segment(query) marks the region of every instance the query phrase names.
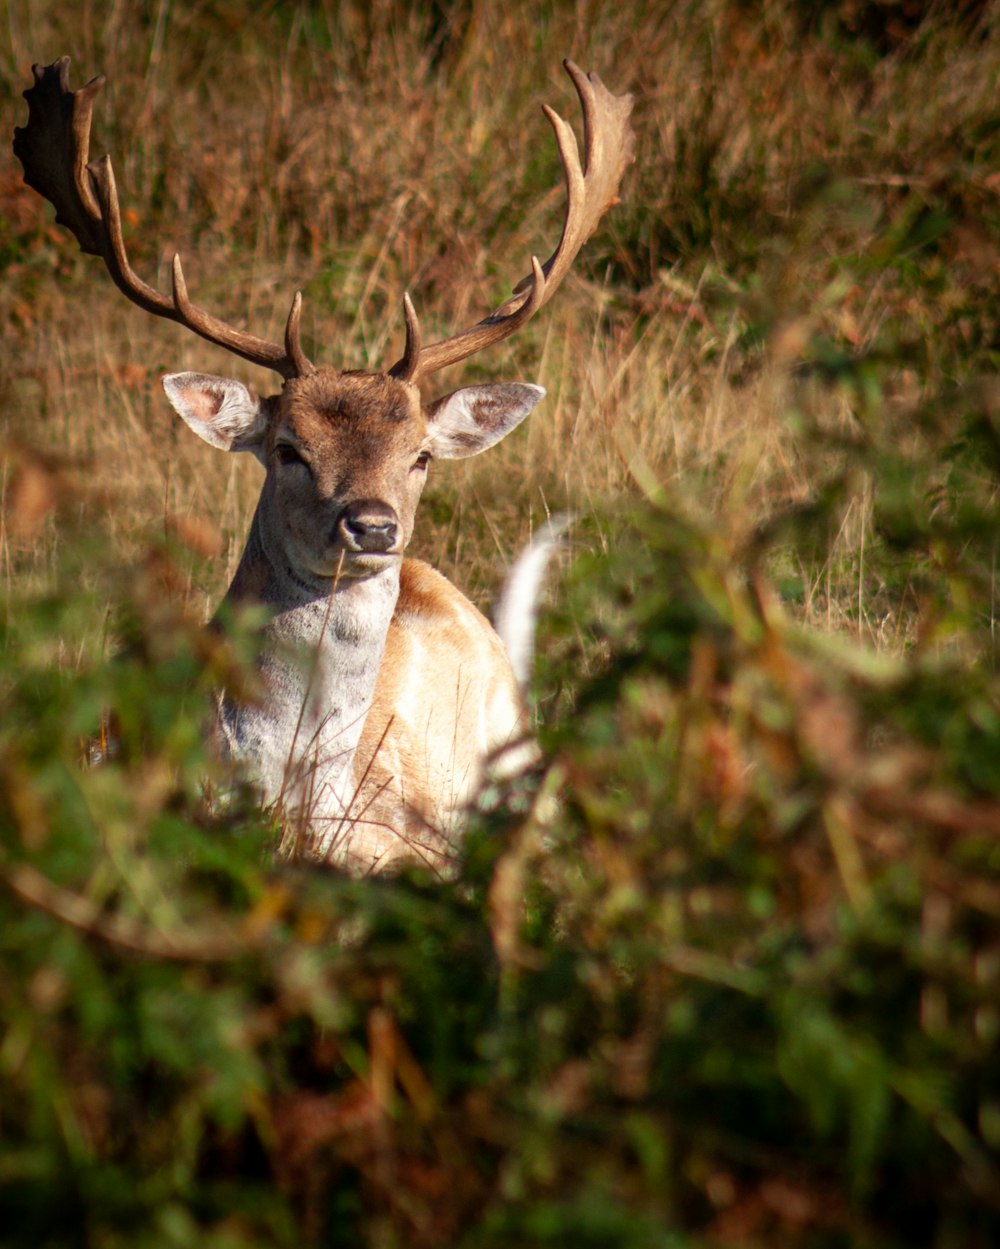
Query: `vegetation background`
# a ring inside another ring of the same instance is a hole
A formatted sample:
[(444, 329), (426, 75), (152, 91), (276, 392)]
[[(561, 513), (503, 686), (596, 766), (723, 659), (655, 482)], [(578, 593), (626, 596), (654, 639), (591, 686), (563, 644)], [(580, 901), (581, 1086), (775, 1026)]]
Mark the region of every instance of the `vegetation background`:
[[(4, 1244), (29, 1246), (491, 1245), (988, 1247), (1000, 1241), (1000, 730), (996, 624), (1000, 420), (1000, 10), (987, 0), (630, 0), (305, 2), (9, 0), (0, 19), (0, 99), (8, 131), (24, 121), (31, 64), (71, 54), (75, 86), (104, 71), (93, 153), (113, 153), (134, 267), (163, 289), (177, 249), (196, 298), (222, 316), (276, 337), (295, 288), (305, 291), (307, 349), (316, 360), (382, 368), (402, 341), (401, 293), (410, 289), (428, 332), (444, 334), (483, 315), (554, 241), (561, 215), (560, 172), (540, 102), (577, 121), (564, 55), (636, 97), (637, 161), (616, 207), (551, 306), (515, 338), (446, 378), (538, 380), (550, 394), (525, 428), (487, 456), (436, 473), (425, 496), (416, 547), (484, 605), (534, 524), (567, 506), (580, 517), (544, 623), (536, 696), (545, 763), (512, 793), (487, 795), (455, 877), (354, 881), (274, 856), (276, 832), (240, 793), (210, 807), (199, 730), (206, 689), (237, 678), (248, 640), (210, 641), (200, 631), (235, 567), (259, 483), (257, 466), (210, 452), (169, 415), (157, 377), (186, 367), (272, 380), (127, 304), (25, 186), (13, 156), (0, 157), (0, 391), (3, 510), (0, 550), (0, 1219)], [(84, 770), (81, 749), (109, 705), (119, 710), (129, 760)]]

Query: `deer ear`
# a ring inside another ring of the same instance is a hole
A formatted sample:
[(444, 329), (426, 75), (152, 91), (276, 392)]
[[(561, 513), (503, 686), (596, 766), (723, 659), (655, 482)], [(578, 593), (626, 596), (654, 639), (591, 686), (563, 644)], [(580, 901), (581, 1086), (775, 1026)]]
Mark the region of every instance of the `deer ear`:
[(250, 451), (261, 457), (267, 420), (266, 404), (239, 381), (191, 372), (166, 375), (161, 382), (172, 406), (193, 431), (211, 445), (227, 451)]
[(541, 386), (523, 383), (501, 383), (462, 388), (436, 401), (427, 409), (428, 431), (428, 448), (434, 457), (444, 459), (458, 459), (477, 454), (498, 442), (519, 424), (546, 393)]

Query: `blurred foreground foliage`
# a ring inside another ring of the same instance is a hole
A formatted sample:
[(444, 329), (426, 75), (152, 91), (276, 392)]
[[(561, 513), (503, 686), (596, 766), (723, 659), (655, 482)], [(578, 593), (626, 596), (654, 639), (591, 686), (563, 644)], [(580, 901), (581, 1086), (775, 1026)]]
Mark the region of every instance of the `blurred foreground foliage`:
[[(7, 1245), (650, 1245), (993, 1246), (1000, 1230), (1000, 711), (983, 567), (1000, 534), (991, 491), (966, 489), (960, 472), (933, 499), (920, 496), (943, 457), (934, 440), (909, 450), (911, 529), (893, 535), (895, 557), (936, 587), (910, 646), (883, 656), (792, 622), (768, 571), (835, 514), (839, 496), (778, 518), (743, 549), (661, 489), (602, 527), (602, 552), (577, 559), (548, 626), (544, 706), (546, 764), (508, 793), (485, 797), (454, 880), (414, 875), (360, 881), (274, 856), (276, 833), (206, 755), (200, 739), (209, 690), (244, 671), (251, 634), (209, 635), (179, 604), (195, 532), (173, 534), (127, 571), (105, 563), (100, 592), (119, 602), (120, 658), (61, 653), (100, 601), (69, 564), (55, 590), (8, 603), (0, 645), (4, 715), (0, 738), (0, 1208)], [(945, 455), (979, 480), (993, 469), (976, 438), (995, 416), (975, 392), (937, 396), (956, 430)], [(890, 479), (903, 452), (864, 435), (827, 449), (840, 471)], [(87, 770), (80, 746), (107, 706), (119, 709), (125, 757)], [(9, 495), (29, 524), (53, 467), (24, 454)], [(836, 384), (854, 387), (871, 362), (858, 360)], [(102, 551), (87, 543), (76, 553), (93, 575)]]

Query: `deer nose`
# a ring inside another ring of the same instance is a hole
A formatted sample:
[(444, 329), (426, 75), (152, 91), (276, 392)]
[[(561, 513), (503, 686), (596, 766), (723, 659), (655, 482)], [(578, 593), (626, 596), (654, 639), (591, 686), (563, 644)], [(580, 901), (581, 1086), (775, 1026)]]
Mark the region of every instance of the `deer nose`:
[(398, 519), (395, 512), (387, 505), (375, 500), (360, 500), (346, 506), (337, 519), (334, 537), (350, 551), (374, 553), (388, 553), (395, 547), (398, 533)]

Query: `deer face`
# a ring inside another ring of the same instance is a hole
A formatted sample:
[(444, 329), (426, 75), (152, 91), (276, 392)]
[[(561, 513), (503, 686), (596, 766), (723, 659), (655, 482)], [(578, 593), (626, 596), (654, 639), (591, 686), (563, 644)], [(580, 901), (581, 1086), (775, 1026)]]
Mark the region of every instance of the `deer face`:
[(209, 444), (230, 451), (250, 451), (267, 470), (258, 511), (259, 534), (271, 563), (310, 583), (333, 578), (366, 579), (398, 564), (412, 535), (416, 510), (431, 458), (462, 458), (486, 449), (515, 427), (545, 393), (540, 386), (518, 383), (464, 388), (423, 408), (416, 386), (384, 375), (345, 372), (324, 368), (288, 380), (280, 394), (267, 399), (256, 398), (241, 382), (194, 373), (174, 374), (163, 379), (167, 397), (186, 423)]

